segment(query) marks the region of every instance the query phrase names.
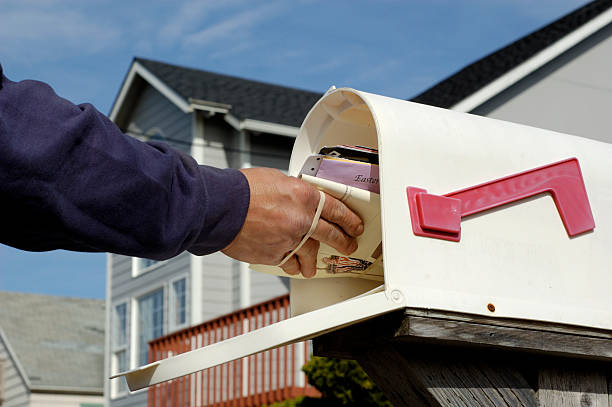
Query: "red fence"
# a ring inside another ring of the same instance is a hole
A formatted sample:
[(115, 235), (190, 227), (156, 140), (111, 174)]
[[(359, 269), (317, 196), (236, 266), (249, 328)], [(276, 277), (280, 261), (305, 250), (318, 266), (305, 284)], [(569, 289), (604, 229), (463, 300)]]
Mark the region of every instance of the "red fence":
[[(317, 396), (317, 390), (308, 384), (301, 368), (309, 359), (311, 353), (307, 342), (300, 342), (264, 352), (148, 388), (148, 407), (169, 406), (259, 406), (303, 395)], [(149, 363), (164, 358), (208, 345), (271, 324), (289, 317), (289, 296), (285, 295), (220, 317), (202, 324), (179, 331), (167, 336), (158, 338), (149, 343)]]

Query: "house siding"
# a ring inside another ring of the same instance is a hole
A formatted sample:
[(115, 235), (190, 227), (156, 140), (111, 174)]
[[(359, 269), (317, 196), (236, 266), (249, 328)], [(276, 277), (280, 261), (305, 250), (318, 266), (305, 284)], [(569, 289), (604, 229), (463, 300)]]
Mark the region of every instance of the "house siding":
[(102, 396), (75, 395), (69, 394), (56, 394), (36, 393), (32, 393), (29, 407), (80, 407), (84, 405), (91, 406), (103, 406), (104, 400)]
[(141, 391), (110, 400), (110, 406), (115, 407), (143, 407), (147, 405), (147, 391), (142, 389)]
[(152, 87), (147, 85), (143, 90), (136, 103), (135, 108), (126, 127), (129, 134), (141, 139), (145, 140), (158, 130), (169, 145), (181, 151), (189, 153), (191, 142), (191, 127), (192, 125), (190, 116), (184, 113), (175, 105), (166, 99), (162, 94)]
[(289, 290), (288, 277), (280, 277), (253, 271), (251, 269), (251, 303), (255, 304), (269, 299), (278, 296), (288, 293)]
[(235, 265), (236, 261), (220, 253), (214, 253), (203, 258), (202, 285), (202, 320), (205, 321), (216, 317), (220, 315), (234, 311), (237, 307), (237, 296), (233, 286), (237, 271)]
[(609, 108), (612, 103), (612, 77), (609, 73), (612, 69), (612, 23), (525, 78), (472, 111), (473, 113), (503, 120), (515, 122), (612, 143), (612, 119), (609, 113)]
[(234, 129), (230, 128), (229, 124), (227, 123), (217, 115), (204, 119), (203, 132), (204, 147), (203, 152), (204, 164), (220, 168), (240, 168), (241, 164), (239, 160), (239, 156), (236, 143), (237, 133)]
[[(127, 256), (111, 255), (112, 262), (111, 305), (109, 312), (113, 312), (114, 306), (123, 302), (127, 303), (127, 329), (128, 345), (131, 339), (136, 334), (131, 317), (138, 298), (146, 294), (161, 288), (164, 289), (164, 334), (172, 332), (169, 320), (170, 312), (169, 303), (170, 281), (177, 277), (185, 276), (186, 280), (186, 293), (190, 293), (190, 257), (188, 253), (183, 253), (172, 259), (153, 265), (150, 270), (132, 278), (132, 258)], [(111, 399), (111, 406), (123, 407), (128, 406), (141, 406), (146, 404), (148, 394), (144, 391)], [(138, 364), (135, 353), (137, 350), (131, 346), (127, 347), (127, 358), (130, 368), (135, 368)], [(186, 319), (190, 320), (189, 296), (187, 300)], [(108, 357), (112, 356), (112, 348)], [(113, 326), (112, 317), (110, 326)], [(125, 380), (122, 378), (114, 380)]]
[(16, 362), (8, 351), (8, 345), (4, 341), (4, 336), (0, 334), (0, 367), (2, 370), (0, 386), (3, 386), (1, 393), (2, 397), (2, 401), (0, 404), (3, 407), (12, 407), (29, 406), (29, 392), (23, 378), (20, 374), (16, 367)]
[(260, 134), (251, 134), (249, 138), (250, 146), (250, 161), (253, 167), (269, 167), (278, 169), (283, 171), (287, 171), (289, 166), (289, 161), (295, 138), (287, 136)]
[[(126, 132), (134, 137), (145, 140), (154, 132), (159, 132), (171, 146), (194, 156), (202, 164), (223, 168), (240, 168), (251, 165), (272, 167), (287, 171), (293, 138), (261, 134), (256, 135), (234, 129), (224, 118), (222, 114), (209, 114), (200, 110), (187, 115), (150, 85), (145, 84), (134, 102), (133, 110), (126, 118)], [(169, 288), (172, 280), (179, 276), (186, 276), (187, 288), (186, 318), (188, 322), (209, 320), (241, 308), (241, 263), (217, 252), (199, 259), (184, 253), (176, 257), (155, 265), (148, 271), (138, 276), (132, 276), (132, 257), (109, 254), (110, 291), (108, 312), (112, 314), (116, 305), (125, 302), (127, 306), (127, 335), (128, 339), (127, 356), (129, 368), (136, 368), (135, 342), (136, 332), (132, 325), (135, 321), (137, 298), (162, 287), (164, 291), (164, 334), (170, 333), (169, 318)], [(289, 288), (282, 278), (250, 271), (248, 304), (253, 304), (287, 293)], [(113, 407), (146, 405), (147, 391), (110, 398), (109, 405)], [(201, 260), (201, 279), (192, 276), (200, 267), (190, 262)], [(112, 360), (113, 350), (112, 344), (106, 351), (107, 360)], [(199, 310), (197, 315), (191, 315), (193, 307)], [(251, 155), (252, 143), (257, 151)], [(107, 363), (107, 369), (112, 369), (112, 363)], [(114, 321), (109, 318), (110, 330)], [(195, 282), (200, 289), (191, 286)], [(199, 307), (191, 301), (198, 301)]]

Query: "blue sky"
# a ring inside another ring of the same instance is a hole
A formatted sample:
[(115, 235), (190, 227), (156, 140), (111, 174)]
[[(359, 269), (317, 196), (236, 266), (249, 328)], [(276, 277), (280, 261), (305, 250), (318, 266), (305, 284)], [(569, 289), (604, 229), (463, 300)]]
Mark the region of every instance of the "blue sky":
[[(400, 98), (410, 98), (470, 63), (586, 3), (582, 0), (427, 0), (332, 1), (298, 0), (288, 1), (226, 0), (146, 0), (117, 1), (89, 0), (0, 0), (0, 60), (6, 76), (13, 80), (35, 79), (47, 82), (62, 96), (76, 103), (91, 102), (102, 112), (108, 113), (133, 57), (139, 56), (187, 66), (321, 92), (333, 84)], [(105, 255), (66, 252), (28, 253), (0, 245), (0, 290), (7, 290), (82, 297), (103, 298), (105, 286)]]

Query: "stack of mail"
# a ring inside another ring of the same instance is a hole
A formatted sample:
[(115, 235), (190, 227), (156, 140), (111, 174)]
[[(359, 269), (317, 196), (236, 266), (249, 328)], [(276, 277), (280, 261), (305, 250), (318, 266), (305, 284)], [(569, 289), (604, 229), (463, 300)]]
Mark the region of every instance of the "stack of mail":
[[(321, 244), (318, 255), (316, 278), (335, 277), (356, 277), (383, 281), (381, 225), (380, 212), (378, 152), (373, 149), (357, 146), (340, 145), (322, 148), (318, 154), (310, 156), (305, 162), (299, 175), (302, 179), (335, 198), (340, 200), (360, 216), (364, 223), (364, 233), (357, 238), (359, 248), (349, 256), (344, 255), (327, 245)], [(257, 265), (250, 265), (254, 270), (282, 276), (287, 276), (280, 267)], [(301, 275), (291, 277), (302, 278)]]

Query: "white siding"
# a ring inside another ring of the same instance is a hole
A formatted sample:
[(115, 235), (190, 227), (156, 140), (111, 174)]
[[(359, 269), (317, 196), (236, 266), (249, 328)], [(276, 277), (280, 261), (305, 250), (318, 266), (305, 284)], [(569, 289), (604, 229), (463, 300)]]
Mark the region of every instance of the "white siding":
[(612, 24), (608, 26), (510, 88), (475, 109), (472, 113), (547, 129), (612, 143), (612, 116), (609, 111), (612, 104), (612, 31)]
[(221, 168), (239, 168), (240, 164), (238, 161), (239, 157), (236, 151), (235, 145), (236, 133), (230, 126), (217, 115), (204, 120), (203, 132), (204, 130), (203, 138), (205, 143), (203, 157), (204, 155), (204, 164)]
[(236, 280), (238, 272), (236, 261), (219, 252), (203, 257), (203, 264), (202, 287), (202, 320), (206, 321), (216, 317), (233, 311), (239, 308), (239, 291), (236, 287)]
[(261, 302), (269, 299), (278, 296), (288, 293), (288, 278), (283, 278), (271, 275), (252, 271), (251, 269), (251, 303), (253, 304)]
[(16, 367), (16, 363), (9, 352), (8, 353), (7, 345), (4, 341), (3, 335), (0, 334), (0, 368), (2, 370), (0, 386), (3, 386), (1, 393), (2, 397), (2, 407), (6, 407), (29, 406), (29, 393), (23, 378), (19, 373)]
[(81, 407), (82, 404), (103, 406), (104, 400), (103, 396), (73, 395), (32, 393), (30, 401), (30, 407)]
[[(145, 85), (125, 126), (129, 134), (139, 137), (158, 130), (170, 145), (188, 153), (196, 152), (200, 163), (222, 168), (240, 168), (254, 160), (256, 166), (268, 166), (286, 170), (293, 140), (286, 137), (263, 135), (253, 135), (235, 130), (218, 114), (211, 116), (201, 112), (185, 114), (149, 85)], [(164, 315), (165, 333), (169, 333), (168, 326), (168, 288), (171, 280), (180, 275), (187, 275), (186, 293), (192, 293), (190, 255), (185, 253), (153, 267), (150, 271), (136, 277), (132, 276), (132, 257), (113, 255), (109, 256), (111, 277), (110, 302), (107, 312), (112, 313), (116, 304), (123, 302), (128, 303), (128, 315), (133, 314), (135, 299), (160, 287), (165, 287)], [(205, 321), (236, 310), (240, 308), (241, 290), (240, 267), (238, 262), (220, 253), (202, 257), (201, 280), (196, 279), (201, 295), (193, 298), (201, 304), (201, 318), (190, 315), (192, 307), (191, 298), (187, 299), (187, 320)], [(250, 285), (250, 304), (257, 303), (285, 293), (289, 290), (280, 278), (251, 272)], [(109, 400), (112, 407), (145, 405), (148, 392), (144, 391)], [(127, 335), (133, 339), (136, 335), (132, 319), (128, 318)], [(129, 361), (135, 360), (132, 339), (127, 356)], [(195, 142), (201, 144), (192, 149), (191, 143), (195, 132), (201, 132)], [(258, 153), (251, 155), (251, 140)], [(110, 361), (111, 347), (107, 347), (106, 356)], [(199, 270), (199, 266), (192, 269)]]

